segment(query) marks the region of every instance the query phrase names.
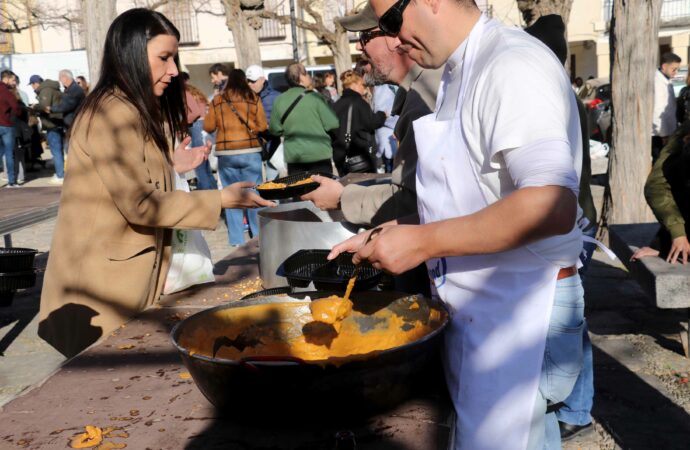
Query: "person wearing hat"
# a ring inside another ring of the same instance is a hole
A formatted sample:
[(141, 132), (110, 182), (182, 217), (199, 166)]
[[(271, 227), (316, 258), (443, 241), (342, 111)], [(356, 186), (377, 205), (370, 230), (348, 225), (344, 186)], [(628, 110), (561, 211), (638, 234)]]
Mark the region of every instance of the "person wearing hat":
[[(582, 142), (577, 106), (564, 67), (546, 46), (520, 29), (507, 27), (483, 15), (473, 0), (370, 0), (381, 31), (393, 38), (393, 49), (406, 53), (421, 66), (444, 70), (434, 112), (413, 122), (418, 155), (416, 182), (419, 224), (388, 223), (367, 243), (370, 232), (362, 233), (334, 247), (330, 259), (345, 251), (355, 251), (353, 263), (369, 260), (375, 267), (397, 274), (426, 261), (434, 292), (451, 310), (451, 318), (444, 335), (443, 357), (448, 391), (456, 411), (455, 450), (550, 449), (561, 448), (556, 415), (547, 414), (547, 402), (558, 403), (569, 395), (582, 365), (583, 291), (576, 264), (583, 245), (582, 233), (576, 224)], [(547, 337), (552, 326), (560, 329), (557, 345), (549, 347)]]
[[(251, 89), (260, 97), (268, 123), (270, 120), (273, 104), (280, 93), (271, 87), (270, 82), (266, 79), (264, 71), (262, 67), (258, 65), (250, 65), (245, 71), (248, 83)], [(280, 138), (272, 135), (267, 131), (261, 134), (266, 140), (268, 147), (268, 154), (273, 155), (280, 144)], [(272, 178), (271, 174), (267, 174), (268, 179)]]
[[(399, 86), (395, 98), (391, 114), (399, 117), (394, 130), (394, 135), (398, 142), (398, 151), (395, 157), (391, 183), (366, 186), (351, 184), (344, 186), (337, 181), (324, 177), (313, 177), (321, 184), (318, 189), (301, 198), (305, 200), (311, 200), (319, 208), (328, 210), (340, 208), (348, 222), (370, 227), (374, 227), (391, 220), (417, 213), (415, 181), (417, 158), (413, 121), (429, 113), (433, 110), (442, 72), (440, 69), (423, 69), (405, 54), (396, 52), (392, 45), (392, 38), (383, 35), (378, 28), (378, 20), (368, 2), (359, 13), (338, 19), (346, 30), (361, 33), (357, 47), (371, 64), (367, 77), (377, 83), (392, 83)], [(404, 276), (395, 278), (396, 289), (406, 292), (416, 293), (429, 291), (427, 270), (423, 267)]]
[(40, 75), (32, 75), (29, 80), (29, 84), (37, 95), (38, 103), (33, 105), (33, 109), (40, 117), (42, 127), (46, 132), (46, 140), (52, 155), (55, 168), (55, 173), (50, 182), (59, 185), (63, 184), (64, 174), (63, 138), (62, 119), (63, 115), (60, 113), (49, 112), (50, 108), (54, 107), (60, 103), (62, 96), (60, 89), (60, 85), (58, 81), (48, 79), (44, 80)]

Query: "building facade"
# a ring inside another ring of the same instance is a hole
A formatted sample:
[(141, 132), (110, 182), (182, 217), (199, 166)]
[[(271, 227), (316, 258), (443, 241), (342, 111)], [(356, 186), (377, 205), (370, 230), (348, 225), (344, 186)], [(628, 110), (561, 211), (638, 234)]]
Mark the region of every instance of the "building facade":
[[(84, 49), (83, 28), (79, 20), (79, 0), (34, 0), (43, 10), (70, 15), (78, 20), (35, 25), (19, 33), (0, 33), (0, 67), (16, 69), (20, 65), (22, 78), (31, 73), (40, 73), (46, 78), (57, 78), (57, 70), (65, 67), (36, 62), (55, 60), (57, 64), (69, 62), (77, 75), (88, 74)], [(221, 61), (233, 66), (236, 56), (232, 34), (228, 29), (221, 0), (171, 0), (158, 8), (173, 21), (181, 32), (180, 58), (185, 70), (190, 72), (193, 82), (205, 91), (210, 91), (207, 71), (211, 64)], [(568, 26), (570, 53), (568, 64), (571, 75), (584, 78), (608, 76), (610, 68), (609, 29), (613, 0), (574, 0)], [(682, 57), (684, 66), (688, 63), (690, 42), (690, 0), (665, 0), (663, 4), (659, 40), (659, 52), (672, 51)], [(282, 67), (293, 60), (293, 46), (290, 27), (273, 20), (263, 20), (259, 33), (262, 60), (265, 67)], [(320, 42), (315, 35), (298, 28), (296, 45), (300, 60), (307, 64), (329, 64), (332, 60), (328, 48)], [(478, 6), (489, 15), (509, 25), (524, 26), (515, 0), (477, 0)], [(346, 14), (365, 0), (325, 1), (326, 7), (323, 15), (326, 23), (332, 23), (332, 19)], [(289, 16), (289, 2), (281, 0), (265, 0), (265, 7)], [(146, 6), (145, 0), (117, 0), (118, 13), (136, 6)], [(356, 35), (350, 36), (353, 59), (357, 56), (355, 45)], [(30, 11), (11, 11), (15, 16), (30, 17)], [(18, 3), (0, 0), (3, 8), (7, 9)], [(297, 8), (296, 16), (307, 19), (306, 13)], [(36, 70), (32, 72), (25, 65), (36, 65)]]

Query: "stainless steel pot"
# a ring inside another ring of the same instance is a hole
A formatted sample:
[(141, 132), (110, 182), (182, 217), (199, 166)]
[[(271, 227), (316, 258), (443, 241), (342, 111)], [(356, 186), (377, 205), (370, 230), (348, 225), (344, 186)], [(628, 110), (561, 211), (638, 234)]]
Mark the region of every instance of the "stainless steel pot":
[(276, 274), (278, 267), (290, 256), (298, 250), (307, 249), (329, 249), (334, 245), (354, 235), (359, 227), (345, 221), (341, 211), (326, 212), (315, 207), (312, 202), (294, 202), (281, 204), (274, 208), (267, 208), (259, 211), (260, 273), (264, 289), (288, 285), (287, 279)]

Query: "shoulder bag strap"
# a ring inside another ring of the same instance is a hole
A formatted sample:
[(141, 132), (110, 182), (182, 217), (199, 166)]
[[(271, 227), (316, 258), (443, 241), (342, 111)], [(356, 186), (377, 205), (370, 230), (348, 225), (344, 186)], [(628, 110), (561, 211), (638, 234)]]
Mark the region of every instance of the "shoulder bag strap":
[[(252, 137), (256, 137), (257, 135), (252, 129), (248, 123), (245, 119), (243, 119), (234, 106), (230, 100), (226, 101), (226, 102), (229, 106), (232, 112), (236, 115), (239, 120), (247, 129), (250, 135), (250, 139)], [(249, 117), (249, 104), (247, 104), (247, 117)]]
[(349, 150), (351, 142), (351, 126), (352, 120), (353, 104), (350, 104), (348, 110), (347, 118), (347, 122), (345, 136), (345, 141), (346, 151)]
[(287, 109), (281, 118), (281, 124), (284, 124), (285, 121), (292, 111), (305, 95), (309, 92), (311, 91), (305, 91), (300, 94)]

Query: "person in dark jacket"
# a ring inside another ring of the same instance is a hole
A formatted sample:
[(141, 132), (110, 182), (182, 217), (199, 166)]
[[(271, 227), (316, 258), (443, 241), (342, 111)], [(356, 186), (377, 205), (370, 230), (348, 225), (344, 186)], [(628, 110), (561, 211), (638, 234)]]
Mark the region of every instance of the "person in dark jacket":
[(46, 112), (63, 113), (63, 122), (66, 129), (69, 130), (79, 109), (85, 98), (85, 91), (75, 82), (73, 74), (70, 70), (64, 69), (59, 72), (59, 80), (65, 88), (61, 100), (54, 106), (50, 106), (46, 107)]
[(385, 123), (386, 113), (382, 111), (374, 113), (369, 105), (363, 97), (366, 91), (366, 87), (363, 78), (351, 69), (342, 73), (340, 77), (344, 89), (341, 97), (333, 106), (340, 123), (333, 145), (333, 158), (338, 171), (342, 175), (352, 172), (376, 172), (376, 165), (372, 150), (375, 141), (374, 136), (374, 131)]
[(52, 108), (59, 104), (62, 96), (59, 83), (51, 79), (44, 80), (38, 75), (31, 75), (29, 83), (36, 93), (38, 99), (38, 103), (32, 107), (40, 116), (42, 127), (46, 132), (46, 138), (53, 158), (55, 169), (55, 174), (51, 180), (51, 183), (61, 185), (64, 178), (63, 132), (62, 125), (62, 113), (49, 112), (48, 108)]
[(19, 105), (17, 99), (5, 82), (0, 82), (0, 158), (4, 155), (7, 168), (8, 188), (18, 187), (15, 170), (14, 163), (15, 131), (15, 117), (20, 114)]

